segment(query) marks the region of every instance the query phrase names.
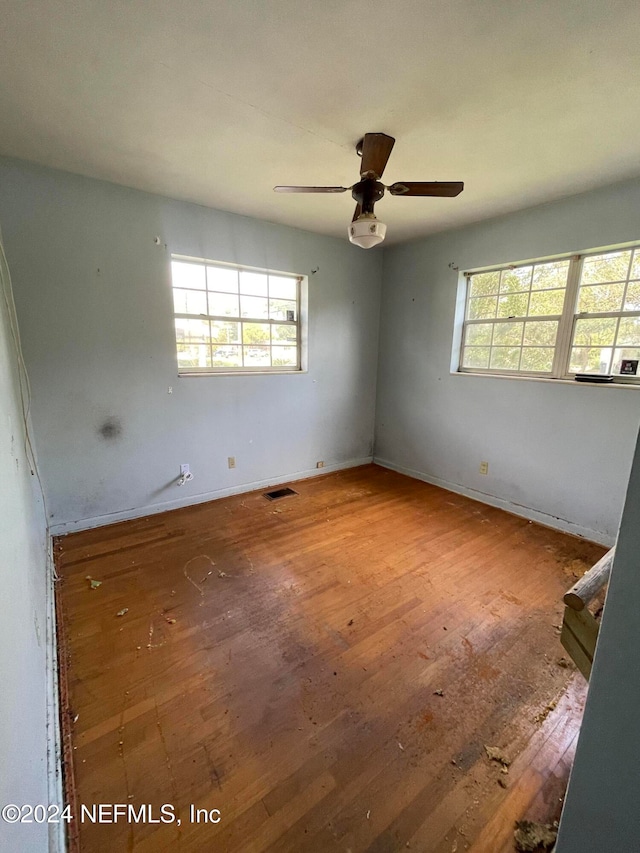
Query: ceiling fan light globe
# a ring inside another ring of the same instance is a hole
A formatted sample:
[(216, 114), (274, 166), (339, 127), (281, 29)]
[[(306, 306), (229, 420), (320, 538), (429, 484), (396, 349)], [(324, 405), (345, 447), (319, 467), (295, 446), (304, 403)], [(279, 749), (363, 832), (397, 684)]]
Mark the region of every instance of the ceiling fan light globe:
[(385, 240), (387, 225), (373, 217), (364, 215), (353, 221), (348, 227), (349, 241), (362, 248), (367, 249), (371, 248)]

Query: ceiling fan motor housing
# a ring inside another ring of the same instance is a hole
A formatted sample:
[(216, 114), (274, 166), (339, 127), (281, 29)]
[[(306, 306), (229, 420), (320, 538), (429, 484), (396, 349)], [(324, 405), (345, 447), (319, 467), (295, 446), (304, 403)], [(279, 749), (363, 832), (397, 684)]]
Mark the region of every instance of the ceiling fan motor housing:
[(362, 179), (352, 187), (352, 196), (354, 200), (360, 204), (363, 213), (373, 213), (375, 203), (384, 196), (385, 186), (374, 178), (367, 177)]

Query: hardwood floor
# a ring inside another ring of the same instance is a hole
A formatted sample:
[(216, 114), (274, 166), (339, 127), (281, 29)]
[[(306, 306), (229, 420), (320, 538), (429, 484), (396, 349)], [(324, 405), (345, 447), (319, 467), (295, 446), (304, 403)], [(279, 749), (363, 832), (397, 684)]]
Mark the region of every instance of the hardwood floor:
[[(190, 852), (393, 851), (500, 853), (512, 850), (513, 821), (524, 817), (557, 819), (581, 717), (585, 686), (576, 671), (558, 666), (562, 594), (606, 549), (378, 467), (366, 466), (292, 484), (299, 495), (272, 504), (256, 492), (60, 538), (56, 543), (62, 668), (66, 686), (69, 781), (77, 815), (80, 804), (152, 805), (155, 820), (162, 804), (172, 804), (182, 823), (111, 823), (73, 822), (70, 839), (83, 851)], [(221, 812), (218, 824), (191, 823), (188, 805)], [(499, 746), (512, 761), (507, 774), (485, 754), (484, 745)], [(93, 590), (87, 576), (102, 583)]]

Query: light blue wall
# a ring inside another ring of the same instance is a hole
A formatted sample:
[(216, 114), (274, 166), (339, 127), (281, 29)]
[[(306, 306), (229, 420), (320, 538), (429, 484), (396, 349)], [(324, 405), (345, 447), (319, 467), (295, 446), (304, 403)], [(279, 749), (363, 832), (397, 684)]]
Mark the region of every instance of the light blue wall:
[[(377, 362), (376, 458), (384, 464), (556, 526), (608, 543), (615, 537), (640, 413), (640, 390), (449, 374), (455, 309), (458, 270), (582, 250), (640, 239), (640, 181), (618, 185), (383, 251), (363, 252), (342, 239), (326, 238), (15, 161), (0, 159), (0, 216), (13, 275), (25, 353), (34, 388), (34, 420), (55, 531), (63, 531), (314, 473), (318, 459), (329, 469), (368, 460), (372, 451)], [(309, 372), (302, 375), (177, 378), (173, 345), (169, 265), (170, 252), (298, 272), (309, 276)], [(181, 489), (173, 485), (182, 461), (191, 464), (195, 480)], [(122, 430), (116, 439), (103, 440), (98, 430), (109, 417), (117, 420)], [(478, 474), (482, 460), (489, 461), (489, 476)], [(227, 469), (227, 456), (236, 456), (237, 469)], [(380, 311), (380, 278), (385, 277)]]
[[(46, 525), (42, 506), (25, 452), (25, 431), (19, 389), (17, 351), (10, 327), (5, 291), (0, 296), (0, 597), (2, 604), (0, 625), (0, 804), (48, 803), (47, 762), (47, 659), (45, 647), (47, 635), (46, 587), (47, 579)], [(22, 852), (47, 850), (47, 827), (43, 825), (11, 825), (0, 819), (0, 850)]]
[[(328, 470), (369, 460), (372, 456), (381, 273), (379, 256), (338, 240), (180, 202), (12, 160), (0, 160), (0, 216), (13, 277), (24, 350), (33, 388), (33, 414), (52, 523), (57, 531), (116, 519), (313, 473), (320, 459)], [(177, 379), (169, 264), (170, 252), (309, 275), (309, 371), (301, 375), (215, 376)], [(182, 488), (175, 485), (181, 463), (189, 463), (196, 479)], [(119, 436), (105, 441), (99, 429), (109, 418), (119, 423)], [(236, 456), (236, 470), (227, 469), (227, 456)], [(154, 236), (160, 235), (163, 245), (155, 246)]]
[[(612, 543), (617, 532), (640, 416), (640, 389), (451, 374), (452, 343), (459, 273), (466, 269), (584, 250), (640, 239), (640, 181), (635, 181), (588, 193), (385, 251), (381, 314), (375, 460), (442, 486), (604, 543)], [(489, 461), (489, 476), (479, 474), (479, 462)]]

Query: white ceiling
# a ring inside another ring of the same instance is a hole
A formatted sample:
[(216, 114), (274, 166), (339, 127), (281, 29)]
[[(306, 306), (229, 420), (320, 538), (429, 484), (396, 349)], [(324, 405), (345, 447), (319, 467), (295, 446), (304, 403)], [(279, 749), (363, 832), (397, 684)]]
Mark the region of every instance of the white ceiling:
[(388, 184), (398, 180), (465, 180), (465, 192), (456, 199), (384, 198), (375, 211), (388, 225), (389, 244), (640, 175), (640, 3), (631, 0), (307, 0), (0, 0), (0, 152), (129, 186), (327, 234), (344, 236), (355, 204), (349, 195), (279, 195), (272, 192), (274, 184), (353, 184), (361, 163), (352, 146), (366, 132), (386, 132), (397, 139), (384, 179)]

